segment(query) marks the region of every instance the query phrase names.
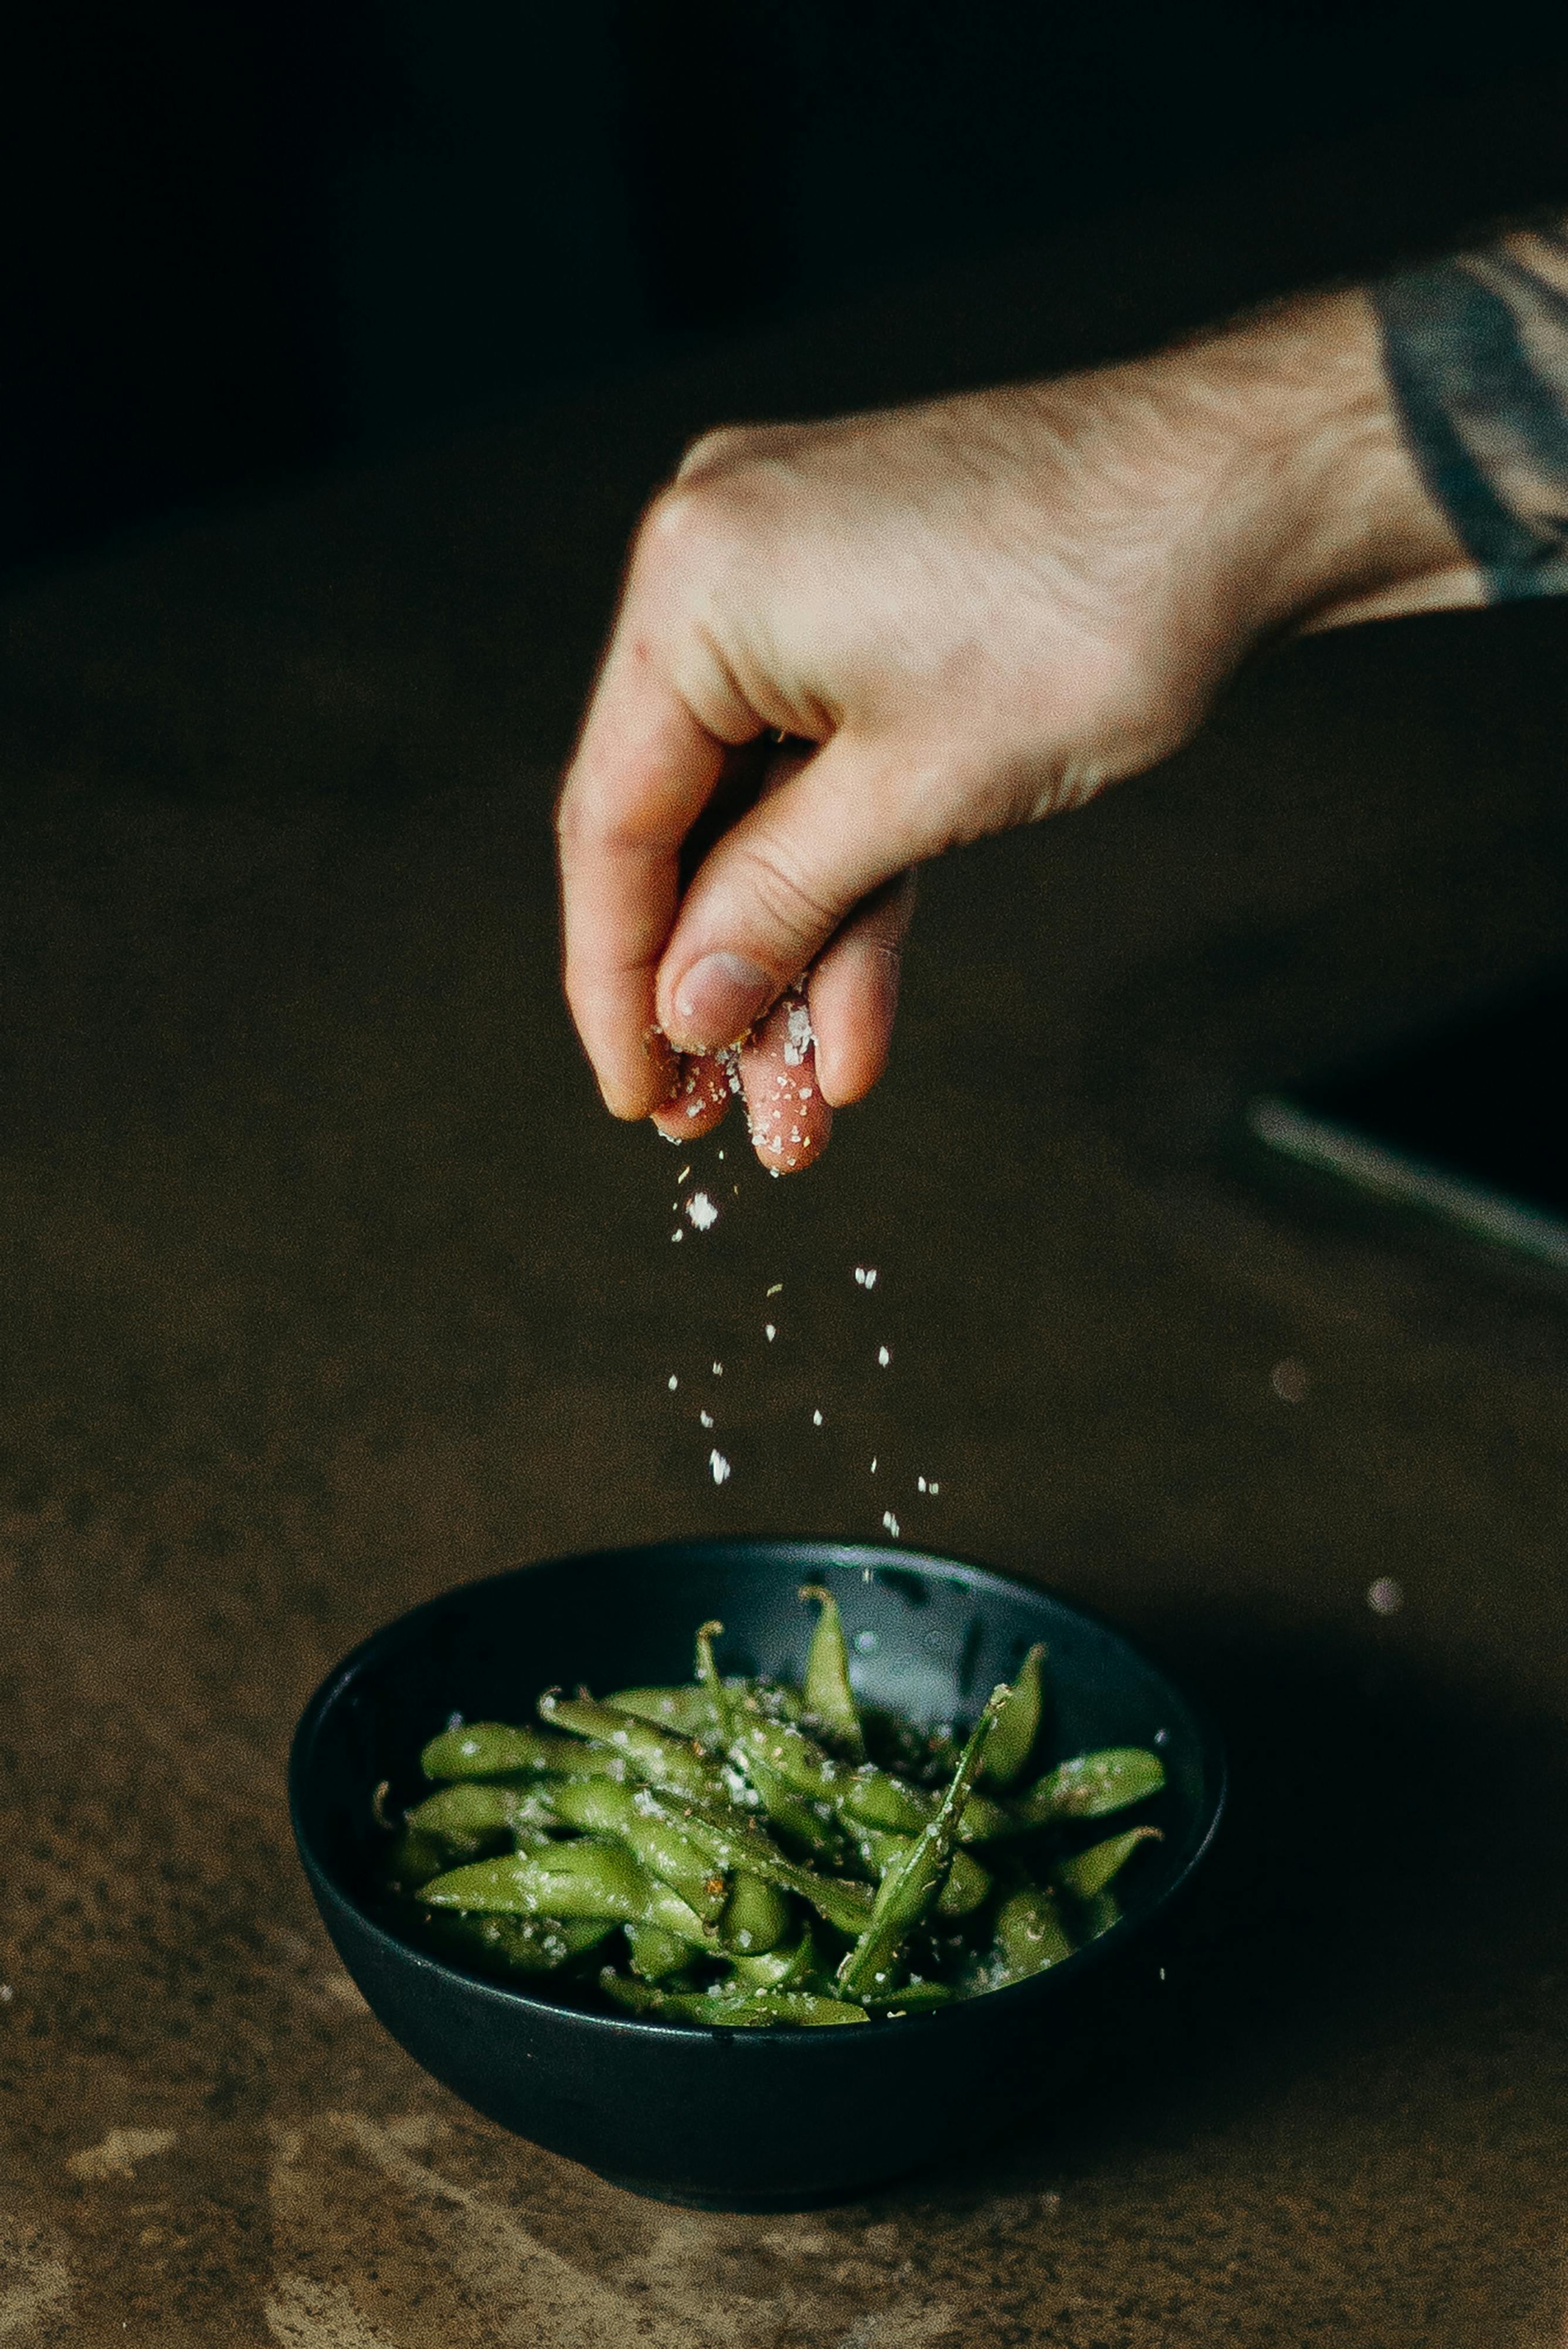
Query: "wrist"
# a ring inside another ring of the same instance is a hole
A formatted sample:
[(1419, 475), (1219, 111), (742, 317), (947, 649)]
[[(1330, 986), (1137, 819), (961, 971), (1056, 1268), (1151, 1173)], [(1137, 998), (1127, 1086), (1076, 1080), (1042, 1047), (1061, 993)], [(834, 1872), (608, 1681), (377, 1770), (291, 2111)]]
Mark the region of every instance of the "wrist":
[(1385, 367), (1377, 319), (1366, 295), (1351, 290), (1306, 297), (1169, 358), (1189, 371), (1188, 396), (1206, 411), (1219, 443), (1232, 442), (1215, 479), (1216, 516), (1221, 500), (1237, 540), (1236, 589), (1249, 607), (1235, 617), (1250, 636), (1301, 632), (1415, 611), (1479, 604), (1485, 599), (1480, 574), (1427, 490), (1409, 449)]

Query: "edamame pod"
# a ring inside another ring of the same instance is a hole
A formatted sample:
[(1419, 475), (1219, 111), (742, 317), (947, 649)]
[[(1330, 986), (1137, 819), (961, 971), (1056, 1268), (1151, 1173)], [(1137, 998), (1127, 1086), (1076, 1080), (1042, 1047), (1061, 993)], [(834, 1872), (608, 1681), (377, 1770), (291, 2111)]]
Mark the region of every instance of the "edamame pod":
[(987, 1747), (983, 1775), (989, 1783), (1004, 1788), (1012, 1785), (1024, 1771), (1037, 1738), (1043, 1706), (1043, 1665), (1047, 1650), (1038, 1642), (1029, 1649), (1012, 1683), (1010, 1694)]
[(652, 1914), (651, 1880), (635, 1857), (618, 1841), (585, 1837), (576, 1841), (551, 1845), (546, 1851), (492, 1858), (460, 1867), (423, 1886), (418, 1898), (431, 1907), (479, 1913), (560, 1918), (608, 1918), (622, 1923), (648, 1921)]
[[(961, 1846), (953, 1851), (946, 1877), (935, 1905), (936, 1913), (948, 1919), (968, 1915), (989, 1896), (993, 1881), (987, 1871)], [(858, 1836), (856, 1847), (867, 1866), (879, 1880), (907, 1856), (913, 1838), (883, 1830), (865, 1829)]]
[(864, 1733), (850, 1678), (848, 1651), (837, 1602), (825, 1587), (807, 1584), (799, 1592), (800, 1599), (817, 1602), (820, 1611), (808, 1655), (803, 1689), (807, 1711), (856, 1763), (864, 1759)]
[(891, 1986), (895, 1953), (934, 1903), (958, 1836), (961, 1816), (988, 1739), (1008, 1693), (1005, 1684), (995, 1689), (965, 1745), (956, 1771), (934, 1819), (913, 1841), (908, 1853), (880, 1885), (870, 1928), (845, 1958), (838, 1972), (838, 1987), (843, 1995), (853, 2000), (861, 1990), (875, 1991)]
[(1066, 1761), (1033, 1785), (1010, 1806), (1014, 1828), (1031, 1827), (1064, 1820), (1102, 1816), (1143, 1800), (1162, 1789), (1166, 1776), (1159, 1756), (1143, 1748), (1109, 1748)]
[(787, 1859), (759, 1828), (740, 1819), (733, 1826), (688, 1808), (680, 1813), (681, 1828), (719, 1868), (748, 1872), (799, 1894), (840, 1930), (854, 1937), (868, 1929), (872, 1910), (872, 1898), (863, 1884), (826, 1876)]
[(724, 1909), (728, 1889), (723, 1872), (717, 1871), (711, 1859), (681, 1832), (665, 1807), (643, 1785), (596, 1778), (562, 1782), (556, 1795), (560, 1816), (566, 1823), (588, 1833), (618, 1837), (649, 1872), (675, 1889), (704, 1921), (713, 1922)]
[(692, 1952), (689, 1944), (660, 1925), (628, 1923), (624, 1929), (631, 1965), (635, 1975), (647, 1980), (658, 1980), (679, 1972), (690, 1962)]
[[(847, 1769), (794, 1724), (744, 1717), (738, 1724), (733, 1752), (738, 1764), (748, 1772), (753, 1760), (774, 1771), (791, 1791), (827, 1803), (841, 1818), (860, 1825), (906, 1834), (917, 1834), (935, 1816), (939, 1798), (868, 1764)], [(960, 1829), (962, 1840), (978, 1840), (1006, 1831), (1011, 1823), (1006, 1814), (987, 1797), (970, 1794)]]
[(789, 1931), (792, 1917), (789, 1902), (781, 1887), (750, 1871), (736, 1874), (729, 1897), (718, 1920), (718, 1937), (726, 1950), (740, 1954), (768, 1952), (783, 1941)]
[(1011, 1893), (999, 1909), (995, 1919), (994, 1956), (990, 1978), (993, 1988), (1025, 1979), (1073, 1954), (1073, 1945), (1055, 1898), (1047, 1888), (1030, 1886)]
[(433, 1780), (458, 1780), (493, 1777), (506, 1773), (583, 1775), (586, 1768), (607, 1767), (611, 1756), (597, 1764), (585, 1760), (585, 1749), (573, 1740), (532, 1726), (481, 1722), (453, 1726), (432, 1738), (422, 1750), (420, 1760), (425, 1775)]
[(695, 1743), (645, 1721), (583, 1698), (563, 1698), (549, 1692), (539, 1700), (540, 1710), (548, 1723), (569, 1732), (574, 1737), (590, 1740), (619, 1757), (634, 1775), (653, 1785), (688, 1799), (725, 1807), (731, 1798), (719, 1764), (707, 1757)]
[(439, 1910), (426, 1917), (423, 1929), (433, 1945), (463, 1964), (503, 1977), (554, 1972), (577, 1955), (585, 1954), (616, 1928), (613, 1919), (567, 1920), (475, 1915)]
[(1057, 1863), (1051, 1871), (1055, 1883), (1084, 1903), (1090, 1902), (1108, 1887), (1137, 1848), (1145, 1842), (1161, 1839), (1158, 1828), (1142, 1825), (1101, 1842)]
[(797, 1991), (760, 1990), (742, 1997), (700, 1992), (664, 1992), (605, 1968), (600, 1977), (601, 1985), (609, 1996), (632, 2012), (663, 2019), (677, 2019), (717, 2028), (756, 2028), (779, 2024), (815, 2027), (862, 2023), (869, 2019), (863, 2007), (839, 1999)]
[(734, 1981), (745, 1989), (802, 1987), (818, 1968), (818, 1951), (810, 1922), (803, 1924), (797, 1937), (760, 1953), (735, 1953), (732, 1963)]

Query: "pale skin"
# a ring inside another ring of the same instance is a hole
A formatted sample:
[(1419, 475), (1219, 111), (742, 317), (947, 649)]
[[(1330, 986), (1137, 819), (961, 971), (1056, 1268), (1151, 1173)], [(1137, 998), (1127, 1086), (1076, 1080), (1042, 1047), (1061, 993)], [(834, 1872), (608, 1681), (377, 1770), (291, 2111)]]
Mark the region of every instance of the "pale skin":
[[(1418, 470), (1387, 379), (1372, 304), (1353, 290), (1305, 299), (1184, 347), (1104, 370), (822, 423), (719, 431), (701, 440), (647, 512), (631, 552), (623, 600), (560, 803), (567, 998), (608, 1108), (682, 1138), (707, 1131), (727, 1106), (728, 1084), (708, 1054), (736, 1040), (759, 1156), (781, 1172), (809, 1164), (825, 1144), (831, 1112), (864, 1097), (887, 1060), (915, 869), (954, 846), (1081, 804), (1108, 784), (1150, 768), (1191, 737), (1222, 682), (1260, 645), (1295, 632), (1483, 599), (1483, 578)], [(761, 791), (681, 884), (681, 846), (742, 746), (777, 741)], [(799, 981), (809, 1005), (815, 1052), (788, 1014)]]

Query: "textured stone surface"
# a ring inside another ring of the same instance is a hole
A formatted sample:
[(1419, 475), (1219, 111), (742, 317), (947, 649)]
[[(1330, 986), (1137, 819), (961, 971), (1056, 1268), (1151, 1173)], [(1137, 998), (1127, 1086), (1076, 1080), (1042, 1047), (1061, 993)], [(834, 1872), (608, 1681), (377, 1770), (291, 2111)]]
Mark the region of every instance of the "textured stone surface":
[[(30, 591), (10, 616), (0, 857), (0, 1756), (8, 1824), (0, 1961), (0, 2333), (7, 2343), (379, 2349), (472, 2344), (1259, 2349), (1542, 2349), (1563, 2339), (1565, 1454), (1563, 1304), (1524, 1278), (1259, 1191), (1222, 1147), (1241, 1090), (1568, 951), (1567, 611), (1550, 606), (1388, 628), (1297, 647), (1239, 685), (1199, 746), (1161, 776), (1031, 840), (981, 850), (930, 880), (893, 1073), (809, 1179), (771, 1184), (724, 1134), (701, 1157), (722, 1220), (674, 1247), (670, 1151), (601, 1118), (556, 1000), (548, 771), (585, 680), (625, 518), (684, 432), (717, 412), (810, 406), (1109, 346), (1127, 335), (1130, 284), (1152, 323), (1247, 291), (1245, 268), (1207, 277), (1171, 238), (1064, 258), (1054, 326), (996, 326), (973, 287), (945, 313), (784, 338), (181, 537)], [(1127, 1621), (1211, 1698), (1233, 1744), (1235, 1813), (1164, 1994), (1073, 2106), (861, 2205), (792, 2220), (700, 2217), (635, 2201), (473, 2118), (384, 2039), (330, 1955), (293, 1861), (280, 1781), (289, 1727), (321, 1671), (375, 1623), (456, 1579), (558, 1549), (716, 1528), (872, 1535), (892, 1506), (907, 1536), (1044, 1578)], [(716, 1411), (734, 1475), (714, 1489), (698, 1403)], [(1398, 1614), (1367, 1608), (1377, 1577), (1404, 1586)]]

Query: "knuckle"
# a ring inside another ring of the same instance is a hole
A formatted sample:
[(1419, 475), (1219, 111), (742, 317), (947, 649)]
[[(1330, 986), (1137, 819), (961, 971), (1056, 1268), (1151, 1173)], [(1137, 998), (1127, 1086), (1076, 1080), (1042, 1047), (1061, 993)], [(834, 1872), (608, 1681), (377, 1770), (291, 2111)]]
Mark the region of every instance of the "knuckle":
[(684, 483), (724, 467), (747, 454), (757, 440), (756, 429), (743, 426), (722, 426), (707, 429), (687, 447), (675, 475), (677, 483)]
[(812, 884), (783, 850), (774, 844), (754, 844), (749, 851), (746, 878), (752, 896), (770, 926), (792, 941), (816, 942), (836, 926), (841, 915), (829, 892)]

